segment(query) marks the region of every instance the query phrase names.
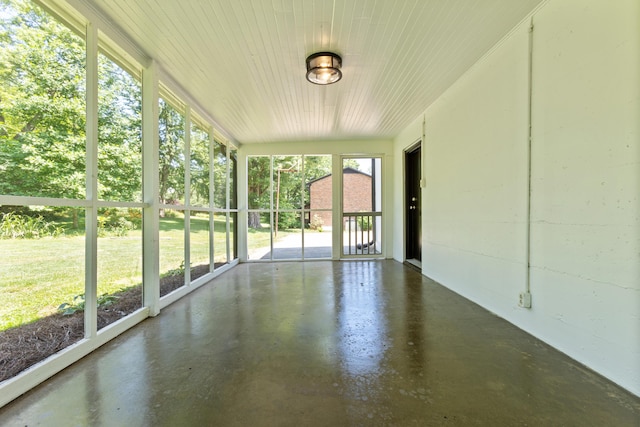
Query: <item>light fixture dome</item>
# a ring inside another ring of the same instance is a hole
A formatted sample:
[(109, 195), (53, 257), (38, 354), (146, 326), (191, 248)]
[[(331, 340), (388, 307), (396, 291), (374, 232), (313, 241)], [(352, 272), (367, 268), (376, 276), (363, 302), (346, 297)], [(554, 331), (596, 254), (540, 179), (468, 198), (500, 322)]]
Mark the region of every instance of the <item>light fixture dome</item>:
[(326, 85), (334, 83), (338, 81), (342, 78), (342, 73), (340, 69), (342, 65), (342, 60), (340, 56), (334, 53), (328, 52), (321, 52), (310, 55), (306, 60), (307, 73), (306, 76), (307, 80), (312, 83), (322, 85)]

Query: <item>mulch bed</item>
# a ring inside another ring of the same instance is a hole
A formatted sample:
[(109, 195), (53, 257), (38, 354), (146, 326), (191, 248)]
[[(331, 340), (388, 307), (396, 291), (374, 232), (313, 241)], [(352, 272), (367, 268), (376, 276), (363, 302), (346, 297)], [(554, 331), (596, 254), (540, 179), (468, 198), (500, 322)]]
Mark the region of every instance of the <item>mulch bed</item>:
[[(59, 313), (44, 317), (33, 322), (0, 332), (0, 382), (13, 377), (24, 370), (84, 338), (84, 312), (78, 312), (71, 315), (63, 315)], [(114, 303), (105, 307), (99, 307), (97, 315), (98, 330), (120, 319), (142, 307), (142, 290), (140, 285), (121, 292), (112, 294), (118, 297)], [(184, 275), (163, 277), (160, 281), (160, 295), (163, 296), (182, 286), (184, 282)], [(202, 265), (192, 268), (191, 275), (192, 280), (209, 273), (209, 265)]]

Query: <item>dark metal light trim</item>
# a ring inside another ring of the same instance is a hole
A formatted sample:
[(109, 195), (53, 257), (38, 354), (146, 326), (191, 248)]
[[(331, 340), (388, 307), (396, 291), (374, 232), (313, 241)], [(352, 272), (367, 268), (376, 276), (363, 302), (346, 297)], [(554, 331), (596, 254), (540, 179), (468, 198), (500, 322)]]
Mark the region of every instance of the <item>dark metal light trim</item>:
[(334, 83), (338, 81), (342, 78), (342, 73), (340, 69), (342, 65), (342, 58), (337, 54), (329, 52), (321, 52), (310, 55), (306, 60), (307, 73), (306, 77), (309, 82), (320, 85), (326, 85)]

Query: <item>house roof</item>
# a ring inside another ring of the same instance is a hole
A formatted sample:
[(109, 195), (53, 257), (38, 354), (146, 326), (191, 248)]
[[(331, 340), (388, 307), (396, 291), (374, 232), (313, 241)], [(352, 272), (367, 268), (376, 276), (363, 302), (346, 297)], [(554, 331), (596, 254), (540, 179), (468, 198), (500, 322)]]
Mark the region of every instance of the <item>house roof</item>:
[[(364, 172), (351, 167), (347, 167), (343, 169), (343, 174), (360, 174), (364, 175), (368, 177), (371, 177), (371, 175)], [(314, 183), (332, 176), (332, 174), (328, 174), (309, 181), (306, 185), (309, 186)]]
[[(76, 0), (81, 4), (92, 9), (116, 28), (114, 36), (130, 38), (143, 56), (154, 59), (161, 69), (161, 76), (168, 75), (229, 135), (241, 143), (392, 138), (419, 116), (456, 80), (537, 7), (544, 0), (403, 0), (391, 1), (369, 0), (279, 0), (267, 1), (207, 0)], [(342, 56), (344, 78), (331, 86), (317, 86), (306, 81), (305, 57), (320, 51), (332, 51)]]

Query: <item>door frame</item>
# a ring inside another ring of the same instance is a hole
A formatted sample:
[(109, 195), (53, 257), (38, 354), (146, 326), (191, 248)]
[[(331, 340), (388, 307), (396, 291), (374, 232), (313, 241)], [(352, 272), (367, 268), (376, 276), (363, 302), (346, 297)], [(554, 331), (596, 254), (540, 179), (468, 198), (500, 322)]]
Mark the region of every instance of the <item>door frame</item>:
[[(385, 194), (384, 190), (385, 170), (385, 158), (384, 154), (366, 153), (368, 154), (343, 154), (339, 156), (339, 166), (333, 170), (339, 169), (338, 201), (339, 211), (334, 214), (337, 218), (334, 223), (334, 233), (338, 234), (337, 238), (339, 241), (339, 259), (358, 259), (362, 258), (383, 259), (386, 257), (385, 228)], [(345, 253), (345, 245), (348, 243), (344, 241), (344, 218), (345, 214), (344, 199), (344, 160), (348, 159), (375, 160), (380, 161), (377, 172), (373, 168), (371, 175), (372, 180), (371, 184), (373, 193), (377, 193), (377, 197), (372, 193), (372, 201), (381, 207), (378, 209), (372, 207), (372, 213), (378, 226), (374, 229), (375, 243), (373, 252), (363, 250), (359, 253)], [(335, 224), (339, 224), (336, 228)]]
[[(421, 268), (422, 252), (422, 242), (419, 242), (419, 253), (417, 258), (410, 253), (410, 244), (409, 231), (411, 228), (409, 224), (410, 213), (409, 208), (410, 202), (408, 198), (409, 187), (407, 182), (410, 171), (410, 165), (407, 157), (419, 150), (420, 154), (419, 162), (420, 164), (420, 170), (417, 179), (418, 202), (421, 203), (422, 183), (422, 168), (423, 164), (422, 157), (422, 139), (420, 139), (404, 149), (403, 166), (403, 180), (404, 184), (403, 193), (403, 216), (404, 230), (403, 261)], [(421, 215), (419, 215), (414, 225), (418, 232), (419, 239), (421, 239), (422, 233)], [(417, 206), (418, 212), (421, 212), (421, 205)]]

